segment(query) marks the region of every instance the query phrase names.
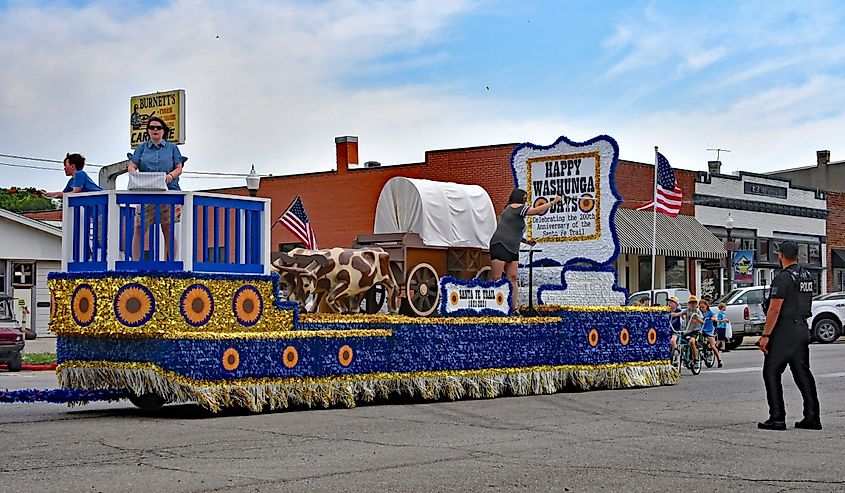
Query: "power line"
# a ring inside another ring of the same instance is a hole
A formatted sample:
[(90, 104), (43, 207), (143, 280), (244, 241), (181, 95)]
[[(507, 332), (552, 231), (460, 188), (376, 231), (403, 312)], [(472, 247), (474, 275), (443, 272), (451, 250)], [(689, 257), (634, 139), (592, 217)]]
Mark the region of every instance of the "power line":
[[(247, 177), (248, 173), (228, 173), (216, 172), (194, 171), (185, 170), (182, 174), (212, 177), (220, 177), (243, 178)], [(64, 160), (58, 160), (26, 156), (22, 156), (0, 153), (0, 157), (10, 158), (31, 161), (56, 163), (63, 164)], [(61, 168), (53, 168), (30, 166), (8, 163), (4, 163), (0, 162), (0, 165), (23, 168), (50, 170), (52, 171), (61, 170)], [(103, 165), (90, 163), (86, 163), (86, 166), (101, 168), (108, 165)], [(259, 175), (263, 177), (267, 175)]]
[[(63, 170), (57, 168), (29, 165), (15, 164), (12, 163), (0, 162), (0, 166), (41, 170), (54, 172)], [(183, 174), (202, 174), (207, 179), (235, 179), (244, 177), (247, 175), (232, 175), (212, 173), (192, 172), (183, 172)]]

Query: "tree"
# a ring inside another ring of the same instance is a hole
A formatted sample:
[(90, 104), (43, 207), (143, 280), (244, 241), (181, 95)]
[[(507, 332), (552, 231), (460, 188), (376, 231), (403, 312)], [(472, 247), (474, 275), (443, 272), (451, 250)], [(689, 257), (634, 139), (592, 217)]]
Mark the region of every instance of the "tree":
[(55, 210), (57, 208), (51, 199), (43, 196), (44, 191), (33, 188), (24, 188), (13, 187), (9, 188), (0, 188), (0, 208), (19, 213), (34, 211)]

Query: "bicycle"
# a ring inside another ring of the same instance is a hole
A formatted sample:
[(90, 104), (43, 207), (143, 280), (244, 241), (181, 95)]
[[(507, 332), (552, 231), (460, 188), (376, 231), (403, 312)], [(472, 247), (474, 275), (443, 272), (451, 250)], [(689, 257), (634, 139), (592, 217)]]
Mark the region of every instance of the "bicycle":
[(671, 364), (677, 369), (680, 374), (682, 367), (687, 367), (693, 375), (698, 375), (702, 369), (702, 357), (693, 360), (692, 355), (692, 349), (690, 344), (682, 334), (679, 334), (677, 347), (672, 350), (670, 357)]
[(697, 340), (699, 354), (704, 364), (708, 368), (712, 368), (716, 361), (714, 352), (712, 348), (706, 338), (700, 336)]

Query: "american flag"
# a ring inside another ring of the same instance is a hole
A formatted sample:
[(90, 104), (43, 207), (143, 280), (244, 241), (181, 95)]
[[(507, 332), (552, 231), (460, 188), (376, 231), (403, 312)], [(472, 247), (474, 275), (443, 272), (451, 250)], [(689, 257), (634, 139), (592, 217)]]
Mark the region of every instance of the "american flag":
[(654, 208), (656, 199), (656, 211), (675, 217), (679, 214), (683, 196), (682, 190), (678, 185), (675, 174), (668, 161), (661, 153), (657, 152), (657, 180), (655, 186), (654, 199), (640, 207), (636, 210), (646, 210)]
[(278, 222), (282, 224), (290, 230), (292, 234), (298, 238), (304, 245), (307, 249), (314, 250), (318, 249), (314, 233), (300, 196), (297, 196), (279, 218)]

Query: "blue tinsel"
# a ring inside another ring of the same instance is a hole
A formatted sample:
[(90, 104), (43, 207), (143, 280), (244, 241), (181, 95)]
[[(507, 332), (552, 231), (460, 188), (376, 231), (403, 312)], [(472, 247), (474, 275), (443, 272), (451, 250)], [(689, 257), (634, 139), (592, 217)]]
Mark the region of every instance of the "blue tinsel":
[(75, 402), (84, 403), (98, 401), (117, 401), (128, 397), (127, 391), (122, 389), (52, 389), (48, 390), (28, 389), (23, 390), (5, 391), (0, 391), (0, 403), (33, 403), (38, 402), (61, 403), (71, 403)]

